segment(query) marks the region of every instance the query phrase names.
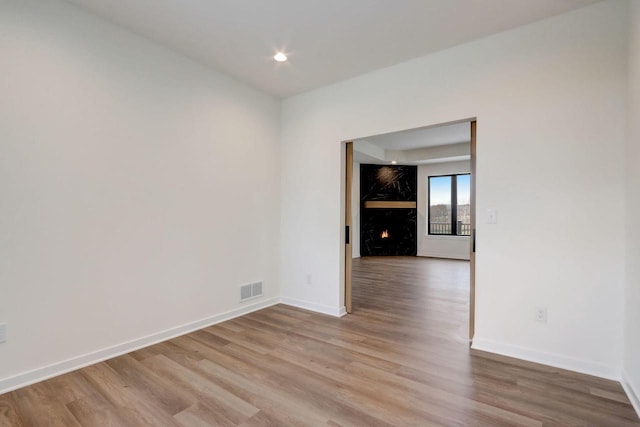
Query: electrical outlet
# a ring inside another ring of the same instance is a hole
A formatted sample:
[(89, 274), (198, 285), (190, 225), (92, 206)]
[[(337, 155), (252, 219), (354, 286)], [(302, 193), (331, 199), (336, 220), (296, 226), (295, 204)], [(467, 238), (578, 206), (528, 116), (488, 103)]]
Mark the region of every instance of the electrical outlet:
[(3, 343), (7, 341), (7, 333), (6, 331), (7, 327), (6, 323), (1, 323), (0, 326), (0, 343)]
[(537, 322), (546, 323), (547, 321), (547, 308), (545, 307), (536, 307), (535, 310), (535, 319)]

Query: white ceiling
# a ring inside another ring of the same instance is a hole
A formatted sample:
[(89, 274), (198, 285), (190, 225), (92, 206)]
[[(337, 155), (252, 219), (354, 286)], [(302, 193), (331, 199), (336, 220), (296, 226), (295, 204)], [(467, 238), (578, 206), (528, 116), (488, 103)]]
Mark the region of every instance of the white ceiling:
[(363, 138), (354, 140), (354, 160), (361, 163), (388, 163), (392, 160), (397, 160), (402, 164), (417, 164), (438, 163), (465, 160), (470, 159), (470, 122), (461, 122), (443, 125), (406, 130)]
[(387, 150), (401, 151), (445, 145), (461, 143), (470, 141), (470, 123), (468, 122), (454, 124), (407, 130), (363, 138), (361, 140), (374, 144), (382, 149)]
[[(594, 3), (599, 0), (268, 0), (67, 0), (133, 31), (174, 49), (194, 59), (270, 93), (285, 97), (381, 68), (452, 46)], [(276, 64), (271, 57), (279, 49), (286, 51), (290, 58), (288, 63)]]

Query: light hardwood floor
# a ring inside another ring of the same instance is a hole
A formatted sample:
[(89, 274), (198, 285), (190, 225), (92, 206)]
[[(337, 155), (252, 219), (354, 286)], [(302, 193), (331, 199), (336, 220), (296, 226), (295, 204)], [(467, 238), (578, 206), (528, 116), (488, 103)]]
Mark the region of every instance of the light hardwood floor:
[(638, 419), (618, 383), (497, 356), (471, 354), (467, 344), (468, 262), (447, 260), (385, 257), (354, 260), (354, 314), (338, 319), (286, 306), (279, 305), (0, 396), (0, 426), (276, 426), (297, 425), (354, 426), (513, 426), (574, 426), (581, 425), (618, 426), (640, 426)]

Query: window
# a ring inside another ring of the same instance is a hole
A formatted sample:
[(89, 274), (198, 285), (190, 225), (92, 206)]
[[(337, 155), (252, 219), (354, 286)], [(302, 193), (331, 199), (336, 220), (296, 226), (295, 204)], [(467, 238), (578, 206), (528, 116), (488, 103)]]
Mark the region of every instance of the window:
[(429, 206), (428, 221), (428, 234), (433, 235), (452, 235), (469, 236), (471, 232), (470, 217), (470, 174), (459, 174), (455, 175), (433, 176), (428, 178), (429, 183), (428, 188), (428, 202)]

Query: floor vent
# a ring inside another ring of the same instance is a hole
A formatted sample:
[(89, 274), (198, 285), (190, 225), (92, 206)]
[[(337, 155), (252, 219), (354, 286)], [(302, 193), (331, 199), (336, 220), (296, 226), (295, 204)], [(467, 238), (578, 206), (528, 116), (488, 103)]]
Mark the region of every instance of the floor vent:
[(263, 292), (263, 282), (256, 282), (255, 283), (244, 285), (240, 287), (240, 297), (241, 301), (257, 297), (262, 296)]

